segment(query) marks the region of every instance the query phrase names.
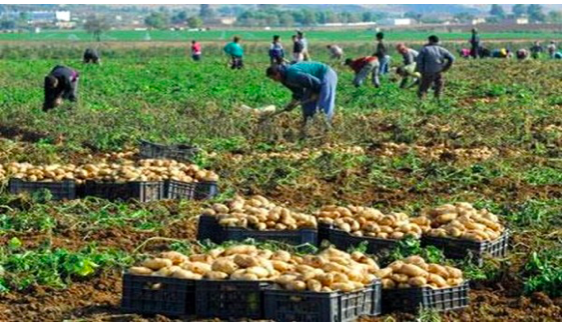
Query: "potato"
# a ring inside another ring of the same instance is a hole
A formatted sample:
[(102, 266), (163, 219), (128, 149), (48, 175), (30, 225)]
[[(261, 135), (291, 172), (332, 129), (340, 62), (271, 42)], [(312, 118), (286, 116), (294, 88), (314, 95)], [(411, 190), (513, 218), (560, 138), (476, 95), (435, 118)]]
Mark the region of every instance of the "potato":
[(255, 281), (259, 280), (258, 276), (256, 274), (248, 273), (240, 273), (238, 274), (232, 274), (230, 278), (232, 280), (253, 281)]
[(168, 251), (170, 252), (165, 252), (160, 254), (160, 257), (163, 258), (171, 260), (174, 265), (179, 265), (187, 261), (188, 261), (188, 257), (185, 255), (181, 253), (173, 251)]
[(355, 290), (355, 285), (350, 282), (340, 282), (336, 283), (333, 283), (329, 288), (335, 291), (350, 292)]
[(189, 256), (189, 261), (194, 262), (200, 262), (208, 264), (211, 264), (214, 260), (213, 256), (205, 254), (195, 254)]
[(347, 269), (346, 267), (334, 262), (329, 262), (324, 265), (322, 269), (327, 272), (339, 272), (344, 273), (348, 270)]
[(307, 287), (307, 290), (314, 292), (319, 292), (321, 291), (323, 286), (321, 282), (317, 280), (313, 279), (309, 279), (306, 283)]
[(211, 280), (223, 280), (228, 278), (229, 276), (229, 274), (223, 272), (217, 271), (210, 271), (205, 274), (205, 277)]
[(446, 278), (450, 277), (448, 270), (447, 271), (446, 267), (436, 264), (431, 263), (431, 264), (428, 265), (428, 271), (431, 273), (436, 274), (442, 277), (442, 278)]
[(437, 221), (442, 224), (447, 223), (457, 218), (457, 214), (455, 213), (446, 213), (438, 216)]
[(402, 289), (411, 288), (411, 286), (407, 283), (399, 283), (397, 286), (397, 288)]
[(179, 270), (183, 270), (178, 266), (170, 266), (162, 268), (161, 269), (154, 273), (154, 275), (159, 276), (166, 277), (170, 276), (175, 272)]
[(282, 272), (285, 272), (291, 270), (293, 267), (288, 263), (281, 261), (277, 260), (273, 260), (272, 263), (273, 266), (275, 270)]
[(248, 274), (253, 274), (257, 276), (259, 278), (264, 278), (268, 276), (269, 276), (269, 272), (265, 268), (258, 266), (253, 266), (246, 269), (246, 270)]
[(449, 278), (448, 277), (447, 282), (448, 285), (453, 287), (458, 286), (462, 284), (464, 280), (460, 278)]
[(399, 272), (404, 264), (406, 264), (402, 261), (398, 260), (399, 261), (395, 261), (388, 266), (388, 267), (392, 269), (393, 272)]
[(187, 266), (189, 271), (190, 271), (194, 273), (203, 275), (204, 274), (208, 272), (212, 271), (212, 266), (208, 264), (201, 262), (190, 262)]
[(152, 269), (145, 267), (134, 266), (129, 268), (128, 273), (135, 275), (150, 275), (153, 271)]
[(175, 270), (171, 275), (172, 277), (180, 279), (200, 279), (201, 277), (201, 275), (197, 275), (192, 272), (182, 269), (178, 269), (180, 270)]
[(259, 261), (257, 258), (247, 255), (238, 254), (234, 256), (234, 262), (241, 268), (247, 268), (260, 265)]
[(216, 203), (214, 204), (213, 204), (212, 208), (215, 212), (220, 213), (229, 213), (229, 209), (226, 205), (222, 204)]
[(395, 282), (391, 279), (386, 278), (381, 280), (382, 282), (382, 288), (385, 289), (392, 289), (396, 287), (396, 286)]
[(171, 266), (174, 264), (171, 260), (163, 258), (151, 258), (153, 259), (148, 259), (143, 262), (142, 266), (149, 268), (153, 270), (158, 270), (162, 268)]
[(350, 281), (347, 275), (343, 273), (335, 272), (331, 272), (332, 275), (333, 273), (334, 278), (334, 282), (348, 282)]
[(295, 275), (285, 274), (278, 277), (278, 278), (274, 280), (277, 283), (284, 285), (296, 280), (297, 278), (297, 276)]
[(434, 283), (434, 284), (440, 288), (442, 288), (447, 287), (447, 283), (445, 279), (440, 276), (436, 274), (430, 273), (427, 278), (428, 282)]
[(448, 266), (445, 266), (445, 268), (447, 272), (448, 273), (450, 278), (462, 278), (463, 274), (462, 271), (456, 268)]
[(375, 272), (375, 275), (379, 277), (381, 279), (389, 277), (393, 272), (393, 270), (391, 267), (387, 267), (387, 268), (380, 269)]
[(215, 216), (217, 214), (215, 210), (210, 208), (205, 208), (207, 209), (202, 210), (201, 215), (208, 216)]
[(392, 232), (389, 236), (390, 239), (401, 239), (403, 238), (405, 234), (404, 233), (399, 231), (394, 231), (396, 232)]
[(307, 289), (307, 285), (305, 282), (301, 281), (293, 281), (291, 282), (290, 282), (285, 285), (286, 289), (286, 290), (293, 291), (303, 291)]
[(257, 248), (255, 246), (249, 245), (238, 245), (227, 248), (225, 251), (223, 255), (227, 256), (239, 254), (243, 254), (252, 255), (252, 254), (257, 252)]
[(407, 283), (409, 279), (409, 276), (404, 274), (396, 273), (395, 273), (390, 276), (390, 277), (394, 282), (399, 283)]
[(334, 281), (334, 274), (329, 273), (325, 273), (323, 274), (319, 274), (316, 276), (316, 280), (318, 280), (323, 286), (327, 286), (330, 287)]
[(425, 277), (419, 276), (415, 277), (413, 277), (409, 279), (408, 284), (413, 287), (421, 287), (425, 285), (426, 285), (427, 281)]
[(211, 267), (213, 271), (218, 271), (223, 272), (228, 274), (232, 274), (233, 273), (239, 268), (237, 264), (230, 260), (223, 258), (214, 261)]

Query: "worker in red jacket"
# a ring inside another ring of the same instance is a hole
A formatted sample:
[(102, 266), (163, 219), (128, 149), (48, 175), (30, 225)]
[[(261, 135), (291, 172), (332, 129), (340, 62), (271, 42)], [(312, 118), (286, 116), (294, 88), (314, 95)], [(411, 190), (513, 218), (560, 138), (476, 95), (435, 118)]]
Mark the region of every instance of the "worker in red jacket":
[(349, 58), (345, 60), (345, 65), (349, 66), (355, 73), (355, 77), (353, 82), (354, 86), (359, 87), (363, 84), (364, 80), (371, 74), (372, 82), (374, 86), (378, 88), (380, 87), (379, 74), (379, 61), (377, 57), (373, 56), (368, 56), (366, 57), (362, 57), (354, 60)]

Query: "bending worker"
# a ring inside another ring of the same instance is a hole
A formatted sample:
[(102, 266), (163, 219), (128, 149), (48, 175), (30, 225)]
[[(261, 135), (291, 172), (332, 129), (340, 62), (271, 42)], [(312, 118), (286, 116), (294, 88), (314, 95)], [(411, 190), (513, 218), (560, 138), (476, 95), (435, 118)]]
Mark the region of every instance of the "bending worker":
[(402, 43), (401, 43), (396, 46), (397, 51), (402, 55), (403, 59), (403, 66), (398, 68), (397, 72), (402, 78), (400, 84), (400, 88), (406, 88), (409, 80), (409, 76), (413, 78), (413, 84), (408, 87), (413, 86), (418, 83), (421, 76), (419, 72), (416, 71), (416, 60), (419, 53), (415, 50), (409, 48)]
[(362, 57), (354, 60), (349, 58), (345, 60), (345, 65), (351, 68), (355, 72), (355, 77), (353, 83), (355, 87), (360, 87), (363, 83), (366, 78), (371, 74), (371, 79), (374, 86), (378, 88), (380, 87), (379, 74), (379, 62), (377, 57), (373, 56), (369, 56), (367, 57)]
[(337, 75), (335, 71), (327, 65), (317, 62), (302, 62), (287, 66), (283, 65), (269, 67), (266, 72), (267, 76), (273, 80), (281, 83), (293, 93), (292, 100), (283, 110), (278, 112), (291, 111), (301, 104), (303, 116), (303, 120), (301, 128), (301, 135), (306, 136), (310, 122), (318, 109), (322, 109), (325, 115), (325, 124), (328, 130), (331, 128), (331, 122), (334, 112), (337, 81)]
[(83, 56), (83, 62), (87, 64), (89, 63), (98, 64), (100, 63), (100, 57), (97, 51), (93, 49), (89, 48), (87, 48), (84, 53)]
[(43, 108), (45, 112), (61, 104), (63, 99), (73, 102), (77, 102), (77, 90), (79, 75), (77, 71), (67, 67), (58, 65), (44, 78), (44, 95), (45, 93)]

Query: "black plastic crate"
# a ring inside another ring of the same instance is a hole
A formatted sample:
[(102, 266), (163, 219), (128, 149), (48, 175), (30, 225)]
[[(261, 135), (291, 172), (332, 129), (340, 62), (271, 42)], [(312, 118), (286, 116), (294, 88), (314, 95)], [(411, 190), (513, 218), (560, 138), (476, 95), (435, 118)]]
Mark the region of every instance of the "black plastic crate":
[(218, 187), (217, 182), (205, 182), (201, 181), (196, 183), (194, 191), (194, 199), (199, 200), (206, 200), (214, 198), (218, 193)]
[(467, 281), (460, 285), (455, 287), (437, 289), (433, 289), (429, 287), (397, 289), (386, 289), (382, 290), (382, 306), (384, 314), (396, 311), (405, 312), (416, 312), (419, 308), (428, 309), (433, 309), (437, 311), (445, 311), (463, 308), (469, 306), (469, 282)]
[(505, 230), (503, 234), (497, 239), (493, 241), (486, 241), (480, 242), (469, 240), (444, 237), (434, 237), (423, 235), (421, 239), (421, 244), (424, 246), (434, 246), (444, 251), (445, 257), (452, 259), (464, 259), (471, 256), (473, 262), (482, 267), (485, 255), (489, 255), (493, 257), (505, 257), (508, 251), (509, 231)]
[(376, 238), (370, 237), (363, 237), (355, 236), (345, 231), (337, 229), (331, 227), (328, 231), (328, 240), (337, 248), (342, 250), (346, 250), (353, 247), (357, 247), (364, 242), (367, 242), (367, 246), (366, 253), (370, 254), (379, 255), (384, 255), (391, 250), (398, 244), (399, 240), (385, 239)]
[(178, 279), (167, 277), (143, 276), (128, 274), (124, 274), (123, 279), (123, 291), (122, 295), (121, 308), (124, 312), (150, 315), (159, 314), (173, 316), (179, 316), (194, 315), (195, 311), (195, 280)]
[(238, 319), (242, 318), (257, 319), (263, 319), (263, 290), (271, 285), (270, 283), (261, 281), (235, 281), (227, 280), (223, 281), (205, 280), (198, 280), (195, 287), (196, 297), (196, 315), (199, 317), (216, 317), (224, 319)]
[(133, 199), (142, 202), (146, 202), (164, 199), (164, 187), (163, 182), (143, 182), (139, 181), (120, 183), (114, 183), (91, 181), (87, 181), (84, 186), (84, 192), (86, 196), (93, 196), (111, 200), (128, 200)]
[(194, 198), (194, 194), (196, 183), (189, 183), (178, 181), (172, 180), (168, 180), (164, 182), (164, 197), (168, 199), (179, 199), (190, 200)]
[(319, 246), (324, 240), (328, 241), (330, 240), (329, 236), (330, 230), (332, 227), (331, 225), (324, 223), (320, 223), (319, 221), (317, 228), (318, 234), (318, 238)]
[(282, 290), (268, 289), (264, 290), (264, 308), (265, 318), (271, 320), (285, 322), (343, 322), (356, 320), (359, 316), (366, 315), (376, 315), (380, 314), (381, 308), (381, 282), (377, 282), (361, 290), (347, 293), (337, 292), (310, 292), (306, 291), (300, 292)]
[(181, 144), (177, 145), (168, 145), (158, 144), (143, 140), (141, 140), (140, 149), (139, 155), (143, 158), (162, 159), (173, 159), (179, 161), (191, 161), (195, 155), (199, 152), (199, 148), (194, 146)]
[(73, 180), (64, 180), (60, 182), (35, 182), (25, 181), (21, 179), (15, 178), (11, 178), (9, 181), (9, 192), (12, 194), (28, 193), (31, 194), (40, 191), (47, 190), (52, 194), (52, 199), (56, 200), (60, 200), (65, 199), (71, 200), (76, 198), (76, 182)]
[(199, 220), (197, 240), (203, 240), (208, 239), (218, 244), (228, 241), (241, 241), (248, 238), (252, 238), (258, 241), (277, 241), (292, 245), (299, 245), (307, 243), (314, 245), (318, 245), (317, 233), (316, 229), (282, 230), (279, 231), (273, 230), (262, 231), (236, 227), (224, 227), (220, 226), (216, 218), (212, 216), (200, 216)]

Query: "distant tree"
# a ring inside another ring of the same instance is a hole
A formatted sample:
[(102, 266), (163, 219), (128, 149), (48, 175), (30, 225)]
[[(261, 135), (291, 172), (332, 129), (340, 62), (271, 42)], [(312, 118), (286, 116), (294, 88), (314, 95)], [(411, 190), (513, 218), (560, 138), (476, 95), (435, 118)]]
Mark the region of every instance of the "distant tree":
[(274, 11), (278, 9), (279, 7), (279, 5), (275, 4), (258, 4), (257, 8), (262, 11)]
[(462, 12), (454, 15), (453, 18), (462, 23), (466, 23), (470, 22), (475, 19), (475, 16), (467, 12)]
[(3, 18), (5, 19), (0, 20), (0, 29), (15, 29), (16, 27), (16, 22), (13, 20), (7, 19)]
[(422, 19), (422, 15), (423, 14), (410, 11), (411, 12), (406, 12), (404, 15), (405, 18), (410, 18), (416, 20), (420, 20)]
[(369, 11), (366, 11), (362, 13), (362, 22), (370, 22), (375, 21), (375, 16), (373, 12)]
[(535, 4), (530, 4), (527, 9), (527, 13), (531, 21), (536, 22), (545, 22), (547, 16), (543, 13), (543, 9), (541, 5)]
[(171, 18), (171, 22), (174, 24), (182, 24), (186, 23), (187, 19), (188, 19), (188, 15), (186, 11), (182, 11), (175, 13)]
[(211, 6), (210, 4), (201, 4), (200, 7), (200, 11), (199, 15), (203, 20), (213, 18), (215, 17), (215, 12)]
[(504, 18), (505, 17), (505, 13), (503, 8), (501, 5), (497, 4), (493, 4), (491, 7), (490, 11), (490, 15), (496, 17), (500, 18)]
[(553, 11), (555, 10), (548, 12), (548, 20), (550, 23), (554, 23), (561, 24), (562, 22), (562, 12), (560, 11)]
[(105, 16), (90, 15), (84, 24), (84, 29), (89, 33), (93, 35), (99, 43), (101, 40), (101, 35), (105, 32), (110, 29), (110, 25)]
[(279, 19), (281, 27), (282, 26), (289, 27), (294, 25), (295, 23), (295, 21), (292, 15), (288, 12), (283, 12), (282, 14), (281, 12)]
[(158, 29), (163, 29), (167, 27), (169, 22), (168, 16), (165, 14), (161, 12), (153, 12), (148, 16), (146, 17), (144, 21), (147, 26), (151, 28)]
[(327, 23), (334, 23), (338, 22), (338, 18), (336, 14), (332, 11), (327, 11), (325, 17)]
[(187, 24), (189, 28), (200, 28), (203, 26), (203, 22), (201, 18), (198, 16), (192, 16), (187, 19)]
[(512, 6), (512, 12), (513, 14), (516, 18), (521, 17), (525, 15), (527, 10), (526, 7), (526, 5), (522, 4), (516, 4)]
[(302, 24), (308, 26), (313, 25), (316, 23), (315, 14), (313, 11), (309, 10), (304, 10), (303, 13), (303, 17)]

